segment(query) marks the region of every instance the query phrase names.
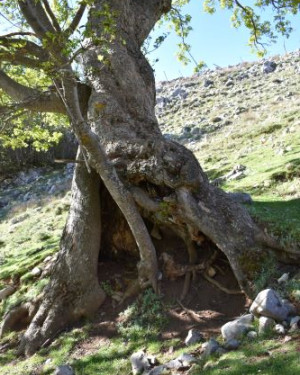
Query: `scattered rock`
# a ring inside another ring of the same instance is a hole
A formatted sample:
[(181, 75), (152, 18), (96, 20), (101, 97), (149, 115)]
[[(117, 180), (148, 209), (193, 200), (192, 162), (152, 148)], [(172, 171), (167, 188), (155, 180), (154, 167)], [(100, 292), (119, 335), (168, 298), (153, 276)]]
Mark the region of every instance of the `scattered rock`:
[(247, 193), (241, 192), (228, 192), (227, 194), (236, 202), (242, 204), (252, 204), (253, 202), (251, 195)]
[(258, 336), (258, 335), (256, 331), (249, 331), (247, 334), (247, 338), (251, 340), (255, 340)]
[(185, 340), (185, 343), (187, 346), (192, 345), (196, 343), (201, 342), (204, 340), (203, 336), (198, 330), (194, 329), (190, 329), (188, 332), (188, 334)]
[(227, 341), (240, 338), (244, 334), (252, 328), (252, 323), (254, 318), (252, 314), (248, 314), (246, 315), (241, 317), (233, 321), (231, 321), (227, 323), (221, 327), (221, 331), (223, 338)]
[(42, 274), (42, 270), (38, 267), (36, 267), (31, 270), (31, 275), (35, 277), (37, 277), (41, 275)]
[(224, 348), (228, 350), (235, 350), (240, 346), (241, 342), (238, 340), (234, 339), (232, 339), (228, 340), (224, 345)]
[(275, 323), (274, 319), (268, 317), (262, 316), (259, 319), (259, 326), (258, 330), (260, 334), (264, 334), (270, 332), (274, 327), (276, 323)]
[(184, 369), (191, 366), (191, 364), (196, 362), (197, 361), (195, 357), (189, 354), (184, 353), (175, 359), (170, 361), (164, 365), (166, 368), (170, 369), (174, 369), (179, 370)]
[(282, 335), (286, 334), (285, 333), (285, 329), (284, 326), (280, 324), (276, 324), (274, 328), (274, 331), (279, 334)]
[(212, 338), (207, 342), (206, 342), (201, 346), (202, 352), (201, 356), (202, 358), (206, 358), (210, 356), (212, 354), (216, 352), (220, 347), (219, 343), (214, 339)]
[(277, 294), (273, 289), (265, 289), (259, 293), (252, 304), (250, 308), (250, 312), (256, 316), (261, 316), (269, 317), (277, 321), (281, 322), (286, 319), (289, 313), (287, 306), (283, 304), (280, 298)]
[(209, 79), (205, 79), (203, 83), (203, 86), (206, 87), (212, 86), (214, 83), (213, 81)]
[(144, 372), (143, 375), (157, 375), (168, 374), (169, 372), (169, 371), (165, 365), (160, 365), (155, 367), (149, 371)]
[(60, 365), (62, 366), (58, 366), (55, 370), (55, 371), (54, 375), (75, 375), (74, 371), (70, 365)]
[(145, 371), (150, 371), (151, 367), (155, 366), (156, 361), (155, 357), (147, 355), (144, 351), (139, 351), (137, 352), (132, 354), (130, 358), (133, 374), (141, 374)]
[(271, 73), (275, 71), (277, 67), (277, 64), (273, 61), (265, 61), (263, 65), (262, 71), (267, 74)]
[(279, 284), (284, 283), (286, 283), (288, 281), (289, 277), (289, 273), (284, 273), (277, 281)]
[(9, 286), (6, 287), (1, 290), (0, 291), (0, 301), (4, 300), (5, 299), (9, 296), (13, 294), (15, 291), (16, 290), (15, 287), (9, 285)]

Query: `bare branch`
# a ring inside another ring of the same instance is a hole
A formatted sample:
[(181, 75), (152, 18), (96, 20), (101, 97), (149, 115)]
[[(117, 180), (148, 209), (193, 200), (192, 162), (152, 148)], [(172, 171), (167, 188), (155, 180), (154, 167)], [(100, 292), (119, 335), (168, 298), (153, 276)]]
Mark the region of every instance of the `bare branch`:
[(61, 32), (61, 29), (56, 17), (53, 12), (47, 0), (43, 0), (43, 2), (45, 9), (49, 16), (56, 31)]
[(14, 32), (7, 34), (2, 35), (0, 38), (9, 38), (15, 36), (32, 36), (36, 37), (36, 34), (35, 34), (31, 32), (25, 32), (19, 31), (21, 32)]
[(72, 35), (78, 26), (81, 20), (83, 15), (86, 8), (86, 4), (84, 3), (82, 3), (76, 13), (69, 27), (65, 30), (65, 34), (68, 36)]
[(50, 21), (44, 9), (39, 1), (31, 0), (18, 0), (18, 4), (23, 15), (28, 23), (40, 39), (44, 37), (47, 32), (55, 33), (55, 30)]

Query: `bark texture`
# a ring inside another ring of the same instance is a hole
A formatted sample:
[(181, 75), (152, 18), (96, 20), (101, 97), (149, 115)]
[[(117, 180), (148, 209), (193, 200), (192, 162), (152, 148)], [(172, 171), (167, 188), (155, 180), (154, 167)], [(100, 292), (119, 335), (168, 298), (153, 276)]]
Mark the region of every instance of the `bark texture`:
[[(86, 122), (76, 103), (76, 87), (66, 72), (64, 84), (65, 102), (76, 134), (90, 164), (96, 172), (89, 174), (84, 165), (77, 165), (73, 185), (73, 201), (69, 218), (64, 233), (59, 257), (50, 284), (45, 293), (45, 298), (22, 341), (21, 351), (30, 354), (34, 352), (68, 323), (96, 311), (104, 299), (104, 294), (98, 284), (96, 271), (101, 232), (99, 190), (100, 176), (107, 190), (122, 212), (137, 244), (141, 259), (139, 266), (140, 283), (150, 281), (154, 289), (156, 285), (157, 266), (155, 250), (140, 215), (154, 224), (168, 227), (186, 242), (190, 263), (194, 262), (198, 256), (195, 243), (204, 236), (210, 239), (227, 257), (241, 289), (251, 296), (253, 279), (264, 261), (273, 250), (274, 244), (254, 223), (245, 209), (230, 198), (226, 193), (211, 185), (193, 154), (182, 146), (164, 138), (159, 129), (155, 113), (155, 83), (152, 69), (141, 51), (141, 45), (161, 15), (170, 9), (171, 0), (110, 0), (109, 5), (116, 16), (118, 35), (109, 52), (96, 45), (83, 55), (83, 63), (88, 81), (92, 91), (89, 101), (87, 116), (90, 129), (86, 127)], [(92, 33), (100, 38), (106, 37), (102, 33), (104, 20), (98, 17), (107, 0), (96, 0), (88, 21)], [(104, 60), (99, 61), (99, 56), (105, 56)]]
[(99, 191), (100, 185), (100, 177), (95, 173), (89, 173), (84, 165), (77, 164), (73, 179), (72, 190), (72, 202), (68, 219), (61, 241), (61, 249), (53, 270), (53, 276), (45, 291), (45, 295), (38, 311), (21, 341), (20, 352), (30, 355), (50, 340), (67, 325), (83, 317), (88, 317), (95, 313), (105, 298), (105, 294), (99, 285), (97, 268), (100, 245), (101, 230), (100, 197)]

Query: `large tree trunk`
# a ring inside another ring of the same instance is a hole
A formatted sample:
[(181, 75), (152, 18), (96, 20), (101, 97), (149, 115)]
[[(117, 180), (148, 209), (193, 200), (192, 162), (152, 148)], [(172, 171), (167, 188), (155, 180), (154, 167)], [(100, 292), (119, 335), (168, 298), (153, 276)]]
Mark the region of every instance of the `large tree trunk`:
[[(116, 12), (119, 33), (108, 53), (96, 45), (84, 55), (83, 62), (92, 92), (89, 104), (88, 119), (94, 133), (98, 136), (101, 146), (117, 173), (126, 199), (118, 199), (109, 180), (96, 162), (92, 163), (126, 218), (126, 200), (133, 198), (142, 216), (154, 224), (170, 227), (176, 235), (185, 240), (191, 263), (198, 256), (193, 245), (203, 236), (209, 238), (227, 257), (241, 289), (251, 296), (253, 279), (272, 249), (273, 243), (254, 223), (245, 209), (230, 199), (226, 193), (211, 185), (192, 153), (181, 145), (164, 138), (159, 129), (155, 113), (155, 85), (152, 69), (140, 49), (144, 40), (161, 15), (169, 10), (171, 0), (110, 0), (111, 10)], [(59, 257), (43, 302), (22, 341), (22, 349), (27, 355), (32, 353), (66, 324), (96, 310), (104, 299), (104, 294), (98, 285), (96, 272), (101, 233), (99, 189), (99, 176), (94, 172), (89, 174), (83, 165), (77, 165), (73, 185), (73, 200), (70, 215), (64, 233)], [(101, 38), (101, 20), (96, 16), (99, 12), (91, 11), (89, 21), (92, 32)], [(96, 0), (94, 10), (101, 10), (106, 0)], [(130, 227), (137, 242), (138, 232), (134, 222)], [(105, 56), (104, 60), (100, 61), (99, 56)]]

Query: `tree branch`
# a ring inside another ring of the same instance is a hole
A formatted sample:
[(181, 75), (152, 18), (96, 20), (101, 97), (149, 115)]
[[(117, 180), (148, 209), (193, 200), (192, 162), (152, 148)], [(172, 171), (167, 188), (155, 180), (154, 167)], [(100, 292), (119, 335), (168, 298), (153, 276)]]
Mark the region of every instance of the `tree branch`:
[(47, 32), (55, 33), (55, 30), (50, 21), (45, 11), (41, 5), (40, 1), (30, 0), (18, 0), (18, 4), (23, 15), (30, 26), (40, 39), (44, 37)]
[(48, 61), (49, 57), (48, 52), (33, 42), (25, 39), (12, 38), (5, 36), (0, 36), (0, 61), (4, 61), (9, 62), (14, 65), (23, 65), (28, 67), (37, 68), (41, 68), (44, 62)]
[(53, 12), (47, 0), (43, 0), (43, 2), (45, 9), (49, 16), (52, 22), (53, 26), (56, 30), (56, 31), (61, 32), (61, 29), (56, 17)]
[(76, 13), (70, 25), (69, 26), (65, 31), (65, 33), (67, 37), (73, 34), (74, 30), (75, 31), (79, 24), (81, 20), (83, 15), (86, 8), (86, 4), (84, 3), (82, 3)]

